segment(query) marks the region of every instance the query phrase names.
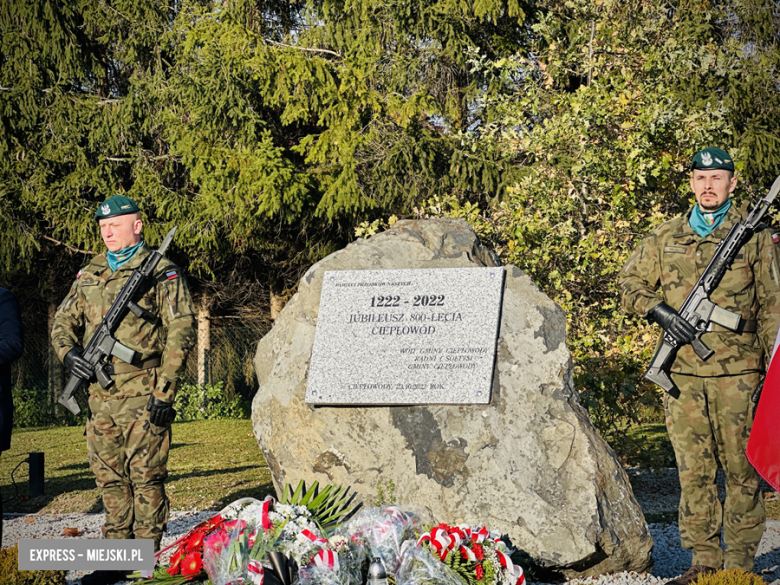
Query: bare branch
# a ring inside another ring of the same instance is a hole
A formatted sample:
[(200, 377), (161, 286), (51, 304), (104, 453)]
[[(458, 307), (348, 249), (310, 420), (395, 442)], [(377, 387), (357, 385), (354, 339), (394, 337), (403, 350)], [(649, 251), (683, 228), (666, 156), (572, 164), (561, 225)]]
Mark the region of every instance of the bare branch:
[(97, 255), (97, 253), (95, 252), (83, 250), (76, 248), (48, 236), (44, 235), (43, 238), (52, 242), (58, 245), (63, 246), (72, 251), (77, 253), (81, 253), (91, 255)]
[(276, 46), (301, 50), (304, 51), (324, 53), (333, 55), (339, 58), (343, 58), (340, 53), (325, 49), (315, 48), (301, 47), (282, 43), (268, 39), (264, 41)]

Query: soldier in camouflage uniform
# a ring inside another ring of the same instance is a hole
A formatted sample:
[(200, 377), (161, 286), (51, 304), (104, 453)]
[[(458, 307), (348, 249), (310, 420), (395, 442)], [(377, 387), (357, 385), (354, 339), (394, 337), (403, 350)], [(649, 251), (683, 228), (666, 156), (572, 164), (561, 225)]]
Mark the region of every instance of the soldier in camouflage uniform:
[(143, 295), (134, 301), (147, 312), (141, 318), (129, 312), (115, 331), (115, 339), (137, 352), (137, 361), (130, 364), (111, 358), (108, 369), (115, 384), (107, 389), (96, 383), (92, 366), (81, 356), (82, 345), (90, 339), (134, 269), (138, 268), (151, 251), (141, 238), (143, 226), (136, 203), (127, 197), (113, 196), (102, 205), (96, 214), (108, 252), (97, 257), (80, 271), (67, 296), (57, 310), (52, 331), (52, 342), (58, 356), (71, 371), (93, 382), (89, 388), (90, 418), (85, 428), (90, 466), (102, 493), (106, 517), (103, 533), (106, 538), (125, 539), (153, 539), (157, 551), (170, 513), (164, 488), (172, 422), (175, 415), (173, 407), (178, 379), (184, 370), (186, 358), (195, 341), (194, 311), (188, 287), (178, 268), (166, 258), (161, 259)]
[[(623, 307), (658, 324), (682, 345), (672, 368), (672, 377), (680, 392), (679, 399), (664, 394), (666, 424), (676, 457), (681, 488), (679, 524), (682, 546), (692, 550), (692, 568), (669, 584), (686, 585), (696, 580), (700, 574), (724, 568), (740, 568), (752, 572), (755, 553), (765, 527), (765, 506), (759, 490), (759, 477), (744, 455), (755, 409), (753, 399), (768, 363), (780, 322), (780, 268), (776, 235), (763, 225), (743, 248), (710, 299), (720, 307), (742, 316), (747, 322), (739, 334), (714, 324), (701, 340), (716, 353), (705, 362), (700, 359), (689, 344), (697, 332), (676, 313), (710, 261), (717, 246), (734, 224), (745, 218), (728, 200), (736, 185), (732, 159), (725, 151), (711, 147), (697, 154), (692, 163), (691, 185), (698, 204), (683, 216), (670, 220), (655, 229), (634, 251), (619, 275)], [(726, 473), (726, 501), (720, 504), (715, 481), (718, 460)], [(721, 528), (726, 551), (720, 548)]]

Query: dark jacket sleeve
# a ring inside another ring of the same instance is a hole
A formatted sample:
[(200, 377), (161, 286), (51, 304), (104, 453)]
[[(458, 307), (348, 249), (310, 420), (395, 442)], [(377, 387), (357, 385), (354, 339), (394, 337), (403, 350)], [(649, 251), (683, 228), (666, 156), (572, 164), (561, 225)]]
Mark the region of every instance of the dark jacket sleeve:
[(21, 357), (23, 350), (23, 333), (21, 319), (20, 308), (15, 296), (8, 290), (0, 287), (0, 366), (9, 365)]

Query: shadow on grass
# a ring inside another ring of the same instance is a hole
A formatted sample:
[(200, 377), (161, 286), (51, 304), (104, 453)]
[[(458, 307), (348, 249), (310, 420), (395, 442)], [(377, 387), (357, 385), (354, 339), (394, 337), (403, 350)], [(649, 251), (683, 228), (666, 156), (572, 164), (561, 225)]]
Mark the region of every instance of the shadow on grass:
[(240, 467), (232, 467), (224, 469), (202, 470), (198, 468), (189, 471), (185, 471), (174, 474), (169, 474), (167, 481), (169, 483), (184, 479), (195, 477), (209, 477), (214, 476), (227, 475), (249, 470), (258, 469), (259, 465), (247, 465)]
[(29, 481), (16, 482), (18, 493), (14, 490), (13, 485), (3, 486), (1, 490), (3, 500), (4, 512), (29, 513), (37, 513), (61, 495), (79, 492), (90, 492), (95, 490), (96, 486), (94, 477), (86, 465), (86, 473), (76, 473), (60, 477), (53, 477), (46, 480), (44, 487), (44, 495), (29, 498)]
[(176, 443), (171, 443), (170, 450), (172, 450), (184, 447), (189, 447), (193, 446), (200, 445), (200, 443), (194, 443), (174, 442)]
[[(39, 513), (58, 498), (64, 496), (77, 502), (83, 502), (87, 513), (102, 512), (102, 504), (96, 486), (94, 477), (86, 464), (63, 467), (59, 469), (77, 468), (84, 471), (59, 477), (47, 478), (45, 485), (45, 494), (32, 498), (28, 497), (29, 491), (29, 481), (16, 481), (17, 492), (12, 485), (6, 485), (0, 488), (4, 504), (4, 513)], [(275, 495), (273, 483), (269, 478), (254, 485), (244, 485), (221, 497), (222, 507), (239, 498), (250, 497), (261, 500), (267, 495)], [(228, 476), (248, 470), (257, 469), (256, 464), (221, 470), (213, 470), (177, 473), (170, 476), (165, 484), (170, 484), (178, 480), (194, 477), (211, 477)]]
[(259, 500), (263, 500), (268, 494), (275, 498), (277, 497), (273, 483), (269, 478), (269, 480), (261, 482), (253, 486), (244, 486), (227, 494), (217, 503), (211, 506), (211, 509), (218, 511), (232, 502), (242, 498), (250, 497)]
[(71, 470), (75, 471), (82, 470), (88, 471), (90, 469), (88, 461), (83, 463), (79, 463), (67, 465), (58, 468), (58, 470)]

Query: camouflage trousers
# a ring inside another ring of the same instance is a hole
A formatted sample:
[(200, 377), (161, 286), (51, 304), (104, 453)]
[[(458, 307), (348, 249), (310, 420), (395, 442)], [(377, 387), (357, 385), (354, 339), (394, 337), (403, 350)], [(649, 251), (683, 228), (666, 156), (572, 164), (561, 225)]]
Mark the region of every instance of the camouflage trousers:
[(149, 412), (145, 409), (150, 396), (105, 399), (90, 396), (89, 404), (92, 415), (86, 426), (87, 447), (90, 465), (101, 491), (106, 518), (102, 533), (106, 539), (153, 539), (157, 551), (169, 517), (169, 503), (163, 486), (167, 475), (167, 462), (171, 438), (170, 427), (158, 427), (149, 423)]
[[(679, 512), (679, 529), (683, 548), (692, 549), (693, 563), (716, 568), (740, 568), (752, 572), (756, 550), (764, 532), (766, 516), (765, 506), (759, 487), (759, 476), (747, 459), (745, 453), (756, 405), (750, 400), (761, 378), (758, 373), (720, 377), (672, 376), (681, 392), (677, 400), (665, 393), (664, 400), (666, 425), (675, 452), (681, 489)], [(720, 501), (716, 485), (718, 460), (724, 470), (726, 481), (726, 495), (724, 503)], [(726, 550), (720, 549), (721, 529)]]

